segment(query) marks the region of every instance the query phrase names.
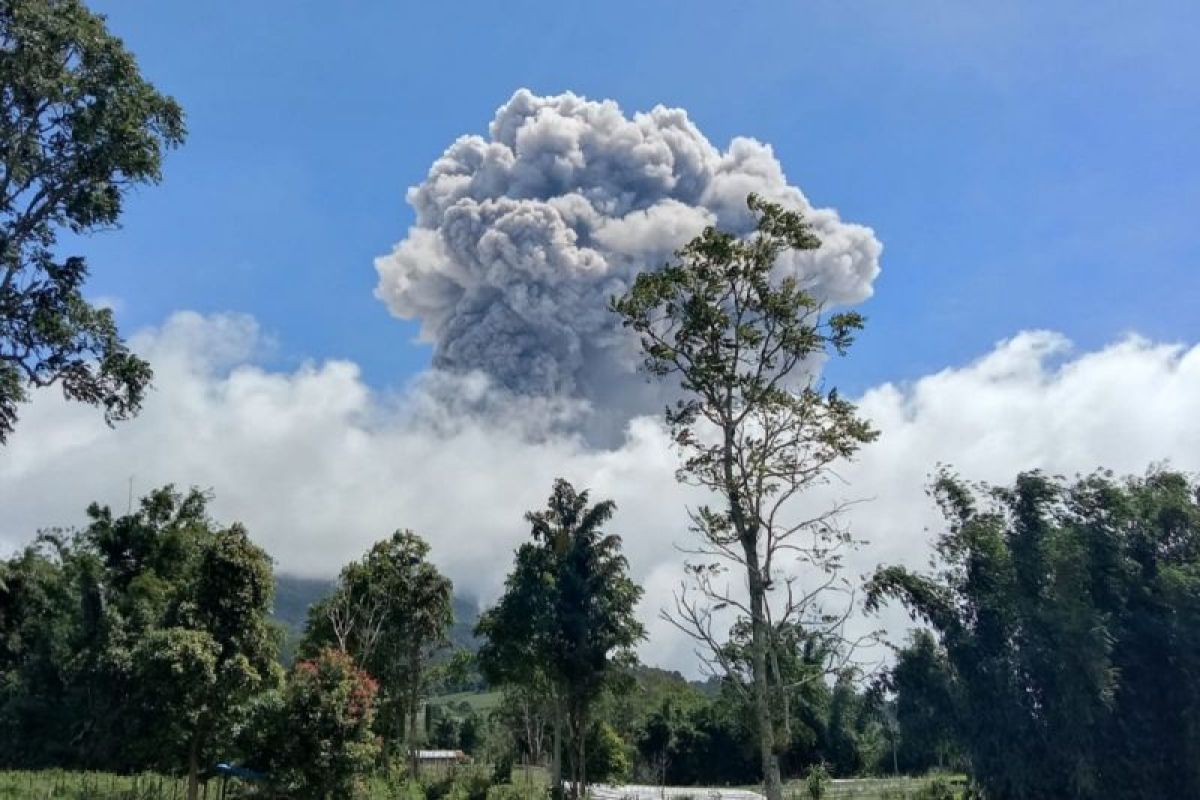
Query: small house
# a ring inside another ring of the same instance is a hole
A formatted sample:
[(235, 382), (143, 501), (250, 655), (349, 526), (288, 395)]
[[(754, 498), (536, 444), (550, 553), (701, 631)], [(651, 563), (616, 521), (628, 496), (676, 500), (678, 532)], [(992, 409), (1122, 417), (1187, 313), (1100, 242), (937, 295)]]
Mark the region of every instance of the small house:
[(449, 774), (458, 766), (469, 762), (469, 758), (462, 750), (413, 750), (412, 755), (414, 774)]

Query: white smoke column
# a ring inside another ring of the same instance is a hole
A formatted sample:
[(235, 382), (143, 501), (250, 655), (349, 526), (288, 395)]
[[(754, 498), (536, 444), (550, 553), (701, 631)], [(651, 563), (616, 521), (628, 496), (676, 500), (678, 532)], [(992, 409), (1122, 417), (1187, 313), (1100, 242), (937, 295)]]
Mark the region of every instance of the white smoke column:
[(660, 107), (627, 118), (614, 101), (594, 102), (570, 93), (544, 98), (523, 89), (498, 109), (487, 136), (461, 136), (433, 165), (424, 183), (408, 190), (417, 221), (392, 253), (375, 261), (380, 278), (376, 293), (398, 317), (420, 320), (422, 338), (434, 345), (434, 367), (451, 372), (483, 371), (496, 386), (519, 394), (564, 396), (584, 401), (616, 431), (633, 415), (661, 410), (663, 394), (636, 374), (636, 343), (607, 309), (608, 298), (624, 291), (638, 271), (660, 267), (678, 247), (712, 224), (742, 234), (752, 225), (745, 199), (751, 191), (805, 213), (823, 243), (820, 249), (790, 256), (780, 271), (798, 275), (815, 296), (831, 305), (853, 304), (870, 296), (882, 247), (869, 228), (841, 221), (834, 210), (814, 208), (798, 188), (789, 184), (769, 145), (737, 137), (724, 152), (713, 146), (680, 109)]

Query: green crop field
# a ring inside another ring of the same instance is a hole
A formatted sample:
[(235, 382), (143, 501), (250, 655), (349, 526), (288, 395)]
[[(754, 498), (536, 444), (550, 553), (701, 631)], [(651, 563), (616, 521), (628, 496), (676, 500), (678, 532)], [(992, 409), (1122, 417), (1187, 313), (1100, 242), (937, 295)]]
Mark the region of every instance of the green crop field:
[(462, 702), (467, 704), (473, 710), (479, 713), (490, 711), (498, 706), (502, 697), (502, 693), (498, 691), (490, 692), (464, 692), (437, 696), (429, 698), (428, 704), (432, 706), (443, 706)]
[[(154, 774), (120, 776), (108, 773), (48, 770), (44, 771), (0, 771), (0, 800), (41, 800), (45, 798), (68, 800), (177, 800), (186, 797), (186, 781), (179, 778)], [(209, 787), (209, 800), (219, 800), (219, 782), (213, 781)], [(227, 793), (227, 797), (235, 797), (233, 793)]]

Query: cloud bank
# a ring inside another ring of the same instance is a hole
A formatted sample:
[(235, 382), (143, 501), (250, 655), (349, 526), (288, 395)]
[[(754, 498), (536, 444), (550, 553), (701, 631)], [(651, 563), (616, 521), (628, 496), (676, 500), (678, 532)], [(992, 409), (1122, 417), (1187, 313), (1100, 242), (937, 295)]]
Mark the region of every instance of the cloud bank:
[(661, 266), (677, 248), (711, 224), (742, 234), (753, 223), (744, 201), (751, 191), (804, 212), (823, 242), (819, 250), (790, 255), (779, 270), (800, 276), (815, 296), (831, 304), (851, 304), (869, 297), (879, 268), (880, 245), (870, 228), (842, 221), (833, 209), (814, 208), (798, 187), (789, 184), (769, 145), (747, 138), (735, 138), (724, 151), (710, 143), (682, 109), (661, 107), (627, 117), (613, 101), (594, 102), (570, 93), (545, 98), (521, 89), (498, 109), (486, 136), (462, 136), (433, 164), (424, 182), (408, 191), (417, 221), (391, 254), (377, 259), (378, 295), (398, 317), (421, 320), (421, 337), (434, 345), (434, 367), (455, 372), (480, 370), (501, 387), (522, 394), (579, 398), (587, 402), (602, 433), (618, 433), (628, 417), (662, 408), (662, 392), (636, 374), (637, 346), (606, 308), (609, 297), (623, 292), (638, 271)]
[[(486, 601), (496, 597), (516, 547), (528, 534), (521, 514), (542, 504), (554, 477), (561, 475), (619, 504), (611, 529), (623, 535), (633, 573), (648, 592), (640, 612), (653, 634), (642, 655), (648, 661), (695, 672), (690, 643), (655, 618), (678, 581), (680, 557), (673, 545), (688, 542), (683, 507), (699, 498), (673, 481), (674, 457), (656, 418), (633, 418), (618, 445), (599, 449), (570, 434), (530, 439), (516, 407), (489, 420), (474, 415), (434, 418), (437, 405), (419, 381), (402, 397), (381, 395), (365, 385), (355, 364), (343, 361), (314, 363), (286, 373), (258, 366), (272, 344), (249, 316), (180, 314), (136, 337), (135, 346), (157, 366), (157, 388), (140, 417), (111, 431), (91, 409), (65, 404), (52, 391), (38, 394), (0, 458), (0, 551), (18, 547), (40, 527), (78, 525), (92, 499), (124, 510), (131, 476), (135, 496), (165, 482), (211, 487), (219, 519), (243, 521), (286, 571), (327, 576), (398, 526), (414, 528), (431, 541), (433, 557), (461, 589)], [(929, 529), (939, 523), (924, 490), (927, 475), (941, 461), (974, 478), (1008, 482), (1018, 470), (1039, 467), (1070, 474), (1103, 465), (1138, 474), (1151, 462), (1169, 459), (1180, 469), (1200, 470), (1200, 349), (1128, 337), (1096, 351), (1073, 354), (1062, 335), (1036, 331), (1018, 334), (975, 361), (900, 385), (879, 385), (858, 399), (883, 434), (846, 472), (841, 494), (871, 498), (848, 517), (856, 533), (872, 541), (850, 564), (858, 574), (881, 562), (924, 563)], [(883, 620), (898, 632), (907, 621), (897, 613)]]

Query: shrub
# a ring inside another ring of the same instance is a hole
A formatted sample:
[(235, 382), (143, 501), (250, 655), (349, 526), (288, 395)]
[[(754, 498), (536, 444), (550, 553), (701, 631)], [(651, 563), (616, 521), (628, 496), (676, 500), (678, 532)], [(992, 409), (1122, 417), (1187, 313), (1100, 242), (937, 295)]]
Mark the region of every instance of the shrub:
[(956, 800), (956, 795), (949, 781), (944, 777), (939, 776), (934, 778), (928, 783), (917, 791), (914, 796), (914, 800)]
[(514, 763), (512, 752), (508, 751), (497, 758), (494, 764), (491, 779), (493, 784), (503, 784), (511, 782)]
[(489, 774), (482, 770), (471, 770), (460, 775), (455, 782), (455, 797), (464, 800), (487, 800), (487, 796), (492, 784)]
[(830, 780), (829, 772), (824, 762), (818, 762), (810, 767), (806, 776), (805, 783), (808, 794), (811, 800), (822, 800), (826, 795)]
[(324, 649), (314, 659), (297, 663), (290, 676), (274, 732), (275, 746), (273, 777), (284, 788), (312, 798), (350, 798), (360, 796), (363, 790), (363, 777), (371, 768), (378, 754), (378, 744), (371, 731), (377, 686), (374, 680), (357, 668), (348, 654), (332, 649)]
[(486, 800), (527, 800), (518, 787), (510, 785), (493, 785), (487, 790)]
[(454, 777), (450, 775), (445, 776), (427, 777), (422, 779), (420, 784), (423, 790), (426, 800), (441, 800), (451, 795), (454, 785)]

